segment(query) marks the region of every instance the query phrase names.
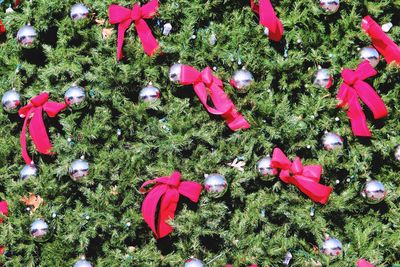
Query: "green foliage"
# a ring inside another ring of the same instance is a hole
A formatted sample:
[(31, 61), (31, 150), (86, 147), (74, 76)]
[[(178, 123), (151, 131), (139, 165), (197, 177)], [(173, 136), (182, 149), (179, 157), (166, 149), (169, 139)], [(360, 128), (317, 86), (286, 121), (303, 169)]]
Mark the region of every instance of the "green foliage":
[[(338, 13), (328, 16), (323, 13), (315, 0), (272, 1), (285, 27), (285, 38), (278, 44), (269, 42), (247, 1), (207, 0), (181, 0), (161, 1), (158, 16), (148, 21), (163, 50), (163, 54), (150, 58), (145, 55), (133, 26), (126, 33), (123, 62), (116, 62), (116, 29), (110, 39), (103, 40), (101, 30), (109, 26), (107, 10), (111, 0), (85, 1), (97, 18), (106, 20), (104, 26), (91, 22), (73, 22), (69, 17), (69, 9), (75, 2), (68, 0), (36, 0), (23, 2), (16, 12), (5, 14), (6, 2), (1, 5), (0, 17), (7, 27), (7, 35), (0, 43), (0, 94), (14, 86), (24, 97), (26, 102), (41, 91), (50, 91), (52, 100), (61, 102), (65, 90), (74, 82), (85, 87), (90, 94), (87, 107), (79, 111), (66, 110), (54, 119), (46, 121), (57, 156), (47, 157), (37, 154), (30, 143), (30, 153), (41, 169), (39, 177), (23, 182), (17, 177), (23, 165), (18, 142), (23, 120), (0, 111), (0, 198), (9, 201), (10, 216), (0, 227), (0, 243), (7, 244), (8, 253), (0, 257), (5, 266), (70, 266), (83, 254), (97, 266), (180, 266), (189, 256), (195, 256), (214, 266), (223, 266), (227, 261), (241, 267), (252, 262), (264, 266), (279, 266), (288, 250), (294, 255), (292, 266), (311, 266), (319, 261), (324, 266), (354, 266), (357, 258), (364, 257), (381, 267), (400, 263), (399, 163), (394, 160), (393, 151), (396, 144), (400, 143), (399, 126), (400, 93), (399, 70), (382, 62), (378, 66), (379, 75), (368, 81), (379, 91), (389, 110), (389, 117), (383, 122), (377, 122), (367, 115), (374, 136), (370, 141), (353, 138), (346, 113), (336, 108), (335, 91), (340, 83), (340, 70), (344, 67), (354, 68), (359, 62), (358, 49), (371, 43), (361, 29), (361, 18), (369, 13), (381, 24), (392, 21), (395, 25), (389, 33), (394, 40), (400, 40), (399, 1), (347, 0), (342, 2)], [(204, 173), (220, 172), (226, 176), (230, 184), (228, 193), (222, 199), (210, 199), (204, 192), (198, 205), (182, 199), (174, 222), (175, 230), (170, 237), (157, 242), (141, 216), (141, 204), (144, 197), (137, 190), (144, 181), (169, 174), (179, 168), (184, 179), (202, 182)], [(207, 66), (217, 67), (216, 75), (226, 82), (225, 89), (238, 108), (251, 123), (251, 129), (234, 133), (230, 132), (223, 120), (208, 114), (190, 87), (180, 87), (168, 81), (168, 67), (178, 60), (201, 69)], [(274, 177), (270, 182), (261, 181), (254, 170), (255, 162), (278, 145), (291, 157), (301, 156), (306, 164), (322, 164), (324, 168), (322, 183), (335, 187), (328, 205), (316, 205), (293, 186), (287, 186)], [(374, 206), (364, 203), (358, 193), (367, 178), (380, 179), (390, 191), (385, 202)], [(227, 82), (234, 71), (243, 66), (238, 64), (239, 59), (254, 75), (257, 82), (246, 95), (238, 95)], [(162, 90), (162, 102), (158, 110), (149, 110), (137, 101), (138, 91), (151, 81)], [(83, 183), (76, 183), (67, 176), (68, 163), (84, 154), (91, 164), (91, 174)], [(322, 244), (325, 232), (343, 241), (345, 255), (333, 260), (329, 259), (314, 249)], [(39, 31), (39, 45), (30, 50), (20, 48), (15, 38), (17, 30), (28, 21)], [(334, 73), (335, 84), (331, 92), (312, 86), (312, 77), (318, 65), (330, 68)], [(50, 240), (40, 243), (31, 240), (28, 227), (35, 218), (45, 218), (52, 230)], [(346, 138), (346, 148), (338, 152), (327, 152), (322, 149), (320, 138), (325, 130), (336, 132)], [(40, 195), (46, 203), (33, 213), (18, 200), (29, 192)], [(238, 156), (243, 156), (246, 162), (245, 173), (226, 165)], [(172, 23), (173, 29), (171, 36), (163, 36), (156, 19)], [(217, 35), (217, 43), (213, 46), (208, 42), (212, 32)], [(117, 3), (129, 7), (133, 1), (123, 0)], [(20, 64), (22, 69), (16, 74), (15, 69)], [(310, 209), (315, 209), (315, 216), (310, 216)], [(117, 129), (121, 129), (122, 136), (117, 136)]]

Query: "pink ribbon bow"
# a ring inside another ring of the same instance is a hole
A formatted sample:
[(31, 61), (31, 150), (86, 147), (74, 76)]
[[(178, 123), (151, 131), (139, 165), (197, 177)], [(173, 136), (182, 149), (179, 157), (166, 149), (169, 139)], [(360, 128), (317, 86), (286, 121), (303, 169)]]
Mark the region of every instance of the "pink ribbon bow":
[(45, 92), (31, 99), (29, 104), (21, 108), (19, 112), (20, 117), (25, 118), (20, 138), (23, 159), (24, 159), (27, 165), (32, 164), (32, 161), (28, 154), (27, 150), (26, 139), (26, 129), (29, 123), (29, 132), (37, 150), (38, 151), (43, 154), (51, 154), (52, 145), (49, 139), (43, 119), (43, 111), (47, 113), (49, 117), (54, 117), (67, 106), (65, 103), (48, 102), (49, 93)]
[(362, 21), (362, 27), (367, 34), (371, 37), (373, 44), (378, 51), (384, 56), (389, 65), (393, 61), (400, 65), (400, 48), (394, 42), (382, 29), (370, 16), (365, 16)]
[(373, 113), (375, 119), (381, 119), (389, 114), (383, 101), (371, 86), (367, 83), (364, 80), (377, 74), (377, 71), (372, 67), (368, 61), (362, 61), (354, 72), (349, 69), (344, 69), (341, 75), (344, 81), (340, 87), (337, 97), (341, 102), (338, 107), (342, 108), (348, 105), (347, 114), (350, 120), (353, 133), (356, 136), (371, 137), (371, 133), (368, 128), (365, 115), (359, 102), (358, 97), (370, 108)]
[(6, 29), (3, 24), (1, 20), (0, 21), (0, 35), (1, 35), (6, 32)]
[(299, 188), (300, 190), (314, 201), (325, 205), (329, 198), (332, 188), (321, 184), (319, 184), (321, 173), (322, 175), (322, 167), (319, 165), (315, 165), (303, 166), (300, 158), (298, 157), (292, 162), (288, 159), (284, 153), (278, 148), (274, 148), (271, 164), (273, 168), (281, 169), (279, 176), (282, 181), (288, 184), (292, 184)]
[[(188, 85), (192, 84), (199, 99), (206, 109), (212, 114), (222, 116), (231, 130), (236, 131), (240, 129), (244, 129), (251, 128), (249, 124), (241, 114), (237, 110), (233, 103), (224, 91), (222, 81), (213, 75), (210, 67), (207, 67), (201, 72), (190, 66), (186, 65), (182, 65), (180, 79), (180, 84), (184, 85)], [(208, 96), (209, 96), (215, 108), (211, 107), (207, 104)]]
[(373, 265), (367, 261), (363, 259), (359, 259), (361, 260), (358, 260), (357, 265), (359, 267), (374, 267), (374, 265)]
[(118, 24), (117, 58), (119, 60), (123, 58), (122, 50), (125, 33), (132, 23), (135, 22), (136, 30), (145, 52), (147, 55), (151, 56), (160, 48), (158, 43), (151, 31), (151, 30), (144, 19), (148, 19), (153, 17), (155, 15), (158, 8), (158, 0), (153, 0), (142, 6), (141, 8), (139, 4), (134, 4), (132, 10), (118, 5), (110, 5), (109, 10), (109, 19), (111, 24)]
[[(253, 264), (248, 267), (257, 267), (257, 265), (255, 264)], [(231, 264), (227, 264), (226, 267), (232, 267), (232, 265)]]
[[(167, 223), (168, 220), (173, 220), (179, 199), (181, 194), (197, 204), (202, 189), (202, 185), (196, 182), (188, 181), (181, 182), (181, 175), (179, 171), (174, 171), (171, 176), (158, 178), (146, 182), (140, 187), (140, 192), (144, 193), (148, 193), (142, 204), (142, 214), (145, 221), (149, 226), (157, 238), (162, 238), (170, 234), (173, 230), (172, 226)], [(155, 218), (158, 205), (160, 201), (157, 224)], [(144, 188), (151, 184), (155, 184), (151, 189), (147, 190)]]
[(272, 40), (278, 42), (280, 41), (283, 35), (283, 31), (284, 31), (282, 23), (277, 16), (271, 3), (270, 0), (259, 0), (259, 4), (257, 5), (254, 0), (250, 0), (251, 8), (255, 13), (259, 14), (260, 20), (260, 24), (267, 28), (268, 28), (268, 37)]
[[(0, 204), (0, 214), (2, 214), (6, 216), (8, 216), (8, 205), (6, 201), (1, 201)], [(0, 246), (0, 255), (4, 253), (4, 249), (5, 250), (3, 246)], [(3, 221), (2, 217), (1, 219), (0, 217), (0, 223), (4, 222)]]

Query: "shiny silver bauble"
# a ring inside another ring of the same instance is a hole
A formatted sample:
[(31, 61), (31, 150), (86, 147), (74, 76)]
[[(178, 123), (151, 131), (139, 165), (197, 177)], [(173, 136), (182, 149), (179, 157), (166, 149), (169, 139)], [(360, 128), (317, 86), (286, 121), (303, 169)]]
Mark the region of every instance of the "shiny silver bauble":
[(320, 69), (316, 72), (314, 80), (314, 85), (316, 85), (322, 88), (329, 89), (332, 85), (332, 77), (329, 70), (322, 68), (324, 69)]
[(273, 169), (271, 165), (272, 157), (271, 159), (270, 155), (259, 160), (256, 165), (257, 172), (258, 172), (263, 179), (272, 177), (276, 175), (276, 172), (274, 168)]
[(160, 91), (158, 88), (151, 85), (148, 85), (140, 91), (139, 96), (139, 101), (149, 103), (154, 103), (159, 102), (160, 98)]
[(399, 161), (400, 161), (400, 145), (398, 145), (395, 150), (395, 151), (394, 155), (396, 160)]
[(205, 267), (205, 264), (200, 260), (195, 258), (191, 258), (191, 259), (186, 260), (184, 266), (185, 267)]
[(169, 72), (169, 78), (171, 81), (179, 83), (180, 82), (180, 78), (181, 72), (182, 64), (176, 63), (171, 66)]
[(31, 164), (27, 165), (25, 165), (20, 172), (20, 178), (21, 180), (25, 180), (27, 179), (36, 177), (38, 174), (38, 170), (36, 166), (37, 165)]
[(334, 238), (329, 238), (324, 241), (323, 246), (321, 251), (325, 254), (329, 256), (339, 256), (342, 252), (343, 248), (342, 243), (338, 240)]
[(77, 159), (79, 160), (74, 160), (71, 164), (68, 171), (71, 178), (75, 181), (79, 181), (84, 178), (89, 174), (89, 164), (86, 160), (82, 159)]
[(247, 89), (251, 86), (254, 81), (254, 79), (252, 73), (247, 70), (243, 69), (239, 70), (237, 70), (234, 74), (232, 78), (231, 83), (237, 90), (239, 93), (243, 93), (247, 92)]
[(387, 192), (383, 184), (379, 181), (375, 180), (371, 180), (371, 181), (366, 182), (361, 193), (361, 194), (367, 203), (372, 204), (377, 204), (384, 200), (387, 194)]
[(338, 10), (340, 6), (340, 1), (338, 0), (319, 0), (321, 8), (325, 10), (327, 14), (332, 14), (338, 11)]
[(332, 150), (341, 149), (343, 146), (343, 140), (340, 136), (335, 133), (330, 132), (326, 132), (322, 138), (322, 142), (325, 150), (331, 151)]
[(377, 50), (373, 47), (365, 47), (360, 50), (360, 58), (363, 60), (368, 60), (371, 65), (371, 66), (375, 68), (379, 63), (380, 59), (380, 55)]
[(220, 197), (224, 195), (228, 188), (228, 185), (226, 180), (224, 176), (219, 174), (209, 174), (205, 179), (204, 183), (204, 187), (209, 196), (216, 198)]
[(80, 260), (76, 262), (75, 263), (73, 266), (74, 267), (93, 267), (94, 265), (90, 262), (86, 260)]
[(30, 232), (33, 238), (38, 239), (44, 239), (48, 233), (49, 229), (48, 230), (48, 225), (45, 221), (41, 219), (37, 219), (31, 224), (30, 228)]
[(3, 109), (7, 112), (10, 113), (17, 113), (19, 108), (21, 104), (21, 100), (20, 95), (17, 91), (13, 90), (9, 90), (4, 93), (1, 100)]
[(89, 10), (85, 5), (81, 3), (77, 3), (71, 7), (70, 14), (70, 18), (71, 16), (72, 20), (78, 20), (85, 19), (89, 17)]
[(72, 86), (68, 88), (64, 95), (64, 99), (67, 105), (72, 108), (75, 109), (79, 109), (84, 107), (86, 103), (85, 98), (86, 100), (86, 97), (85, 90), (81, 87), (74, 85), (72, 85)]
[(37, 38), (37, 34), (35, 29), (32, 26), (28, 25), (24, 25), (17, 33), (17, 40), (21, 46), (25, 48), (29, 48), (33, 47)]

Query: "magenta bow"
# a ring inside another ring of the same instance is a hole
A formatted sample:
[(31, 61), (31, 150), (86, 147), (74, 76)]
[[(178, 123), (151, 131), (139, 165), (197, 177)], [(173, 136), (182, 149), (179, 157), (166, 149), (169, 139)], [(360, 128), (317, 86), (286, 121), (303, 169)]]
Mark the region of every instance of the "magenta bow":
[(260, 20), (260, 24), (267, 28), (268, 28), (268, 37), (272, 40), (278, 42), (280, 41), (283, 35), (283, 31), (284, 31), (282, 23), (277, 16), (271, 3), (270, 0), (259, 0), (259, 4), (257, 5), (254, 0), (250, 0), (251, 8), (255, 13), (259, 14)]
[(373, 44), (378, 51), (383, 55), (389, 65), (391, 62), (395, 62), (400, 65), (400, 48), (393, 41), (382, 29), (370, 16), (365, 16), (362, 21), (362, 27), (367, 34), (371, 37)]
[[(0, 214), (2, 214), (6, 216), (8, 216), (8, 205), (6, 201), (1, 201), (0, 204)], [(4, 253), (5, 248), (2, 246), (0, 246), (0, 255)], [(0, 223), (4, 222), (3, 221), (2, 217), (1, 219), (0, 217)]]
[(117, 58), (119, 60), (123, 58), (122, 50), (125, 33), (132, 23), (135, 22), (136, 30), (145, 52), (147, 55), (151, 56), (160, 48), (158, 43), (151, 31), (151, 30), (144, 19), (152, 18), (155, 15), (158, 8), (158, 0), (152, 0), (146, 4), (142, 7), (138, 4), (134, 4), (132, 10), (118, 5), (110, 5), (109, 10), (109, 19), (111, 24), (118, 24)]
[(365, 60), (361, 63), (359, 65), (355, 71), (348, 69), (344, 69), (341, 74), (344, 81), (340, 87), (337, 97), (342, 102), (337, 106), (342, 108), (348, 105), (347, 114), (350, 120), (353, 133), (356, 136), (370, 137), (371, 133), (368, 128), (365, 115), (359, 102), (358, 97), (370, 108), (373, 113), (375, 119), (381, 119), (389, 114), (383, 101), (371, 86), (367, 83), (364, 80), (377, 74), (377, 71), (371, 66), (369, 62)]
[[(0, 214), (2, 214), (6, 216), (8, 216), (8, 203), (5, 201), (0, 201)], [(2, 217), (1, 219), (0, 217), (0, 223), (4, 222), (3, 221)]]
[[(212, 114), (222, 116), (230, 128), (234, 131), (241, 129), (246, 129), (250, 127), (249, 123), (245, 119), (237, 110), (233, 103), (224, 91), (222, 81), (213, 75), (210, 67), (207, 67), (201, 72), (190, 66), (186, 65), (182, 65), (181, 68), (180, 83), (183, 85), (188, 85), (192, 84), (195, 92), (206, 109)], [(207, 102), (209, 96), (215, 108), (209, 106)]]
[[(181, 182), (181, 175), (178, 171), (174, 171), (171, 176), (158, 178), (146, 182), (140, 187), (140, 192), (148, 194), (144, 200), (142, 206), (142, 214), (145, 221), (149, 226), (157, 238), (162, 238), (170, 234), (173, 230), (172, 226), (167, 223), (168, 220), (173, 220), (179, 199), (181, 194), (197, 204), (202, 189), (202, 185), (196, 182), (188, 181)], [(159, 212), (157, 222), (155, 218), (158, 205), (159, 205)], [(151, 184), (155, 184), (151, 189), (147, 190), (144, 188)]]
[(367, 261), (363, 259), (359, 259), (361, 260), (358, 260), (357, 265), (357, 267), (374, 267), (374, 265), (373, 265)]
[(43, 154), (51, 154), (52, 146), (47, 133), (46, 128), (44, 124), (42, 112), (46, 112), (50, 117), (55, 117), (61, 110), (65, 109), (67, 105), (64, 103), (48, 102), (49, 93), (45, 92), (31, 99), (29, 104), (23, 107), (19, 110), (19, 114), (21, 118), (25, 118), (20, 138), (23, 159), (24, 159), (27, 165), (32, 164), (32, 161), (28, 154), (27, 150), (26, 139), (26, 128), (29, 123), (29, 132), (37, 150), (38, 151)]
[(274, 148), (271, 164), (273, 168), (281, 169), (279, 176), (282, 181), (288, 184), (292, 184), (299, 188), (300, 190), (314, 201), (325, 205), (329, 198), (332, 188), (321, 184), (319, 184), (321, 173), (322, 175), (322, 167), (319, 165), (315, 165), (303, 166), (300, 158), (298, 157), (292, 162), (288, 159), (284, 153), (278, 148)]

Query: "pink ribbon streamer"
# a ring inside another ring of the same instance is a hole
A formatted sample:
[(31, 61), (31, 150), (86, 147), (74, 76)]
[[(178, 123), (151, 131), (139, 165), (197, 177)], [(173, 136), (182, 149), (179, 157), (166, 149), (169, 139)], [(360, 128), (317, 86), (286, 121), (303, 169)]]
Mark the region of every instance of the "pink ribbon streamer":
[(20, 138), (23, 159), (24, 159), (26, 164), (32, 164), (32, 161), (28, 154), (27, 150), (26, 139), (26, 130), (29, 123), (29, 132), (33, 142), (36, 148), (40, 153), (49, 155), (51, 152), (52, 146), (47, 133), (46, 128), (44, 124), (43, 117), (43, 111), (47, 113), (49, 117), (54, 117), (67, 106), (65, 103), (48, 102), (49, 93), (45, 92), (31, 99), (29, 104), (21, 108), (19, 112), (20, 117), (25, 118)]
[(135, 23), (136, 30), (145, 52), (149, 56), (154, 55), (160, 47), (157, 41), (153, 35), (149, 27), (144, 19), (148, 19), (154, 17), (159, 6), (158, 4), (158, 0), (153, 0), (142, 6), (141, 8), (139, 4), (134, 4), (132, 10), (118, 5), (110, 5), (109, 10), (109, 19), (111, 24), (118, 24), (117, 57), (118, 60), (122, 59), (123, 55), (122, 50), (124, 40), (125, 32), (134, 21)]
[(365, 16), (362, 21), (362, 27), (367, 34), (371, 37), (374, 47), (383, 55), (389, 65), (391, 62), (395, 62), (400, 65), (400, 48), (394, 42), (382, 29), (377, 22), (376, 22), (369, 16)]
[(274, 41), (279, 42), (283, 36), (284, 29), (282, 23), (277, 16), (271, 3), (270, 0), (259, 0), (259, 4), (257, 5), (254, 0), (250, 0), (251, 8), (255, 13), (259, 14), (260, 20), (260, 24), (268, 28), (269, 32), (268, 36), (270, 40)]
[(371, 133), (368, 128), (366, 117), (358, 100), (359, 96), (361, 99), (371, 110), (375, 119), (379, 119), (387, 116), (388, 112), (383, 101), (371, 86), (363, 80), (377, 75), (377, 71), (372, 67), (368, 61), (362, 61), (355, 71), (348, 69), (344, 69), (341, 75), (344, 81), (340, 87), (337, 97), (342, 102), (337, 106), (341, 108), (348, 106), (347, 114), (350, 120), (353, 133), (356, 136), (371, 137)]
[[(190, 66), (186, 65), (182, 65), (180, 79), (180, 84), (185, 85), (193, 85), (195, 93), (208, 112), (215, 115), (221, 115), (227, 123), (229, 128), (234, 131), (250, 128), (250, 124), (245, 119), (237, 110), (233, 103), (224, 91), (222, 81), (212, 74), (211, 68), (207, 67), (201, 72)], [(209, 106), (207, 102), (208, 96), (209, 96), (215, 108)]]
[(316, 165), (303, 166), (299, 157), (298, 157), (292, 162), (288, 159), (284, 153), (278, 148), (274, 148), (271, 164), (273, 168), (281, 169), (279, 176), (282, 181), (288, 184), (292, 184), (299, 188), (300, 190), (314, 201), (322, 204), (326, 204), (328, 200), (332, 190), (332, 188), (321, 184), (319, 184), (321, 173), (322, 175), (322, 166)]
[(363, 259), (359, 259), (361, 260), (358, 260), (357, 265), (359, 267), (374, 267), (374, 265), (373, 265), (367, 261)]
[[(1, 201), (0, 204), (0, 214), (2, 214), (6, 216), (8, 216), (8, 203), (5, 201)], [(0, 255), (4, 253), (5, 248), (2, 246), (0, 246)], [(4, 222), (3, 221), (2, 217), (1, 219), (0, 217), (0, 223)]]
[[(162, 238), (170, 234), (173, 230), (172, 226), (167, 223), (168, 220), (173, 220), (179, 199), (181, 194), (197, 204), (202, 189), (202, 185), (196, 182), (188, 181), (181, 182), (181, 175), (178, 171), (174, 171), (171, 176), (158, 178), (146, 182), (140, 187), (140, 192), (144, 193), (148, 193), (142, 204), (142, 214), (145, 221), (149, 226), (157, 238)], [(160, 202), (157, 223), (156, 222), (156, 213), (159, 201)], [(147, 190), (145, 188), (150, 185), (154, 185), (151, 189)]]

